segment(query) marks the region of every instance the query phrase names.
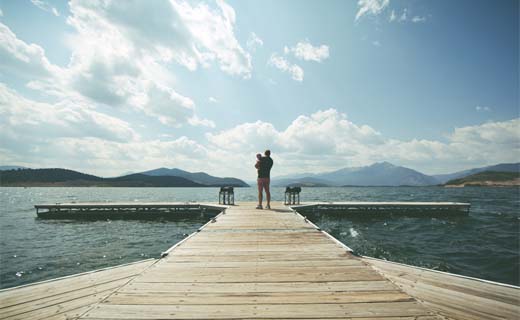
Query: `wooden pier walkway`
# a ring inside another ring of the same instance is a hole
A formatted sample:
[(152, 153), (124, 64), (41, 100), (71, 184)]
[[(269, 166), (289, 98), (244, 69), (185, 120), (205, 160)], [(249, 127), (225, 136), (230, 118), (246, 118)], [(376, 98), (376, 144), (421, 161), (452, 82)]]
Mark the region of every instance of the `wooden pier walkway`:
[[(0, 318), (5, 319), (207, 319), (377, 319), (385, 320), (482, 319), (519, 319), (519, 288), (486, 283), (433, 272), (419, 271), (426, 280), (415, 287), (418, 271), (412, 267), (393, 266), (382, 261), (356, 257), (345, 247), (298, 214), (280, 204), (273, 205), (273, 210), (254, 210), (254, 203), (242, 203), (228, 209), (195, 233), (166, 252), (163, 258), (45, 283), (0, 291)], [(422, 300), (429, 295), (437, 298), (432, 304)], [(427, 291), (418, 299), (409, 293)], [(444, 285), (436, 292), (435, 279)], [(394, 281), (403, 275), (407, 276), (402, 282)]]

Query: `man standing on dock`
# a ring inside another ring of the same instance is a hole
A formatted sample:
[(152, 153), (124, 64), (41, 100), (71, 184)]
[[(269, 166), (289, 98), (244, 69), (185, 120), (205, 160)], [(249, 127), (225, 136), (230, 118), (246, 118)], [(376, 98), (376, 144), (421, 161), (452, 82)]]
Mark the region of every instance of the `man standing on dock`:
[(266, 209), (270, 209), (270, 199), (271, 201), (270, 192), (270, 172), (273, 165), (273, 161), (270, 156), (271, 153), (270, 150), (266, 150), (263, 157), (260, 159), (258, 167), (258, 177), (257, 181), (258, 187), (258, 205), (255, 209), (262, 209), (263, 194), (263, 190), (265, 190), (266, 196), (267, 206), (266, 204)]

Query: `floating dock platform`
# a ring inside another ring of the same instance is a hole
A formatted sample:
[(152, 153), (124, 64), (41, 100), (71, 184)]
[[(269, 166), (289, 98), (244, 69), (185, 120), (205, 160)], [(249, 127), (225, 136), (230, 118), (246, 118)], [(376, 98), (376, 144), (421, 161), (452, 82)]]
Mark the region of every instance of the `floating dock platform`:
[[(192, 213), (211, 214), (215, 215), (221, 211), (223, 207), (219, 205), (200, 203), (163, 202), (147, 203), (135, 202), (101, 203), (67, 203), (39, 204), (35, 206), (38, 217), (48, 219), (101, 218), (126, 218), (139, 219), (154, 218), (159, 216), (170, 217), (174, 214)], [(416, 214), (420, 215), (433, 214), (469, 214), (470, 203), (440, 202), (314, 202), (297, 205), (293, 205), (292, 208), (301, 212), (310, 211), (314, 212), (325, 211), (329, 212), (364, 213), (394, 213), (402, 215)]]
[(113, 202), (111, 203), (97, 202), (95, 203), (65, 203), (43, 204), (35, 205), (37, 216), (44, 219), (103, 219), (107, 218), (120, 219), (128, 218), (129, 219), (154, 219), (158, 217), (173, 217), (185, 214), (189, 214), (193, 217), (193, 213), (199, 213), (203, 216), (210, 215), (215, 215), (221, 212), (225, 207), (217, 205), (201, 203), (163, 202), (144, 203), (142, 202)]
[(227, 208), (194, 233), (167, 250), (161, 259), (153, 259), (0, 291), (0, 319), (111, 319), (115, 320), (160, 319), (308, 319), (407, 320), (518, 319), (520, 314), (520, 288), (513, 286), (414, 267), (355, 255), (351, 250), (292, 209), (275, 202), (272, 210), (254, 210), (255, 203), (242, 203)]
[(372, 216), (372, 214), (391, 214), (403, 216), (419, 216), (468, 215), (471, 206), (469, 203), (447, 202), (316, 202), (312, 203), (306, 203), (299, 205), (293, 205), (292, 208), (302, 213), (307, 212), (318, 213), (322, 212), (329, 213), (356, 214)]

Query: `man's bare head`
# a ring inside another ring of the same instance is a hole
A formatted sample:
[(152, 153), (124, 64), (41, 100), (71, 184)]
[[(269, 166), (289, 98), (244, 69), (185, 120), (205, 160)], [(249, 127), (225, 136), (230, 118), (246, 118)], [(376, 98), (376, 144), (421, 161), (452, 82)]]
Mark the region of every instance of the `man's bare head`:
[(269, 155), (270, 157), (271, 151), (270, 150), (266, 150), (264, 153), (264, 155), (268, 157)]

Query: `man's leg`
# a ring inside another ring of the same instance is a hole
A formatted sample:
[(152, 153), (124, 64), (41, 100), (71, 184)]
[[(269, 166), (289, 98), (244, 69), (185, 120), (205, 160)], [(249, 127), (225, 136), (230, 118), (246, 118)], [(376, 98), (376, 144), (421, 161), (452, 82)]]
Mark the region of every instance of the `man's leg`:
[(265, 178), (264, 186), (266, 194), (267, 206), (268, 209), (270, 209), (270, 202), (271, 198), (270, 193), (270, 180), (268, 177), (266, 180)]
[(258, 191), (258, 207), (256, 208), (260, 208), (262, 207), (263, 197), (262, 191), (263, 187), (263, 182), (261, 178), (260, 177), (257, 181)]

